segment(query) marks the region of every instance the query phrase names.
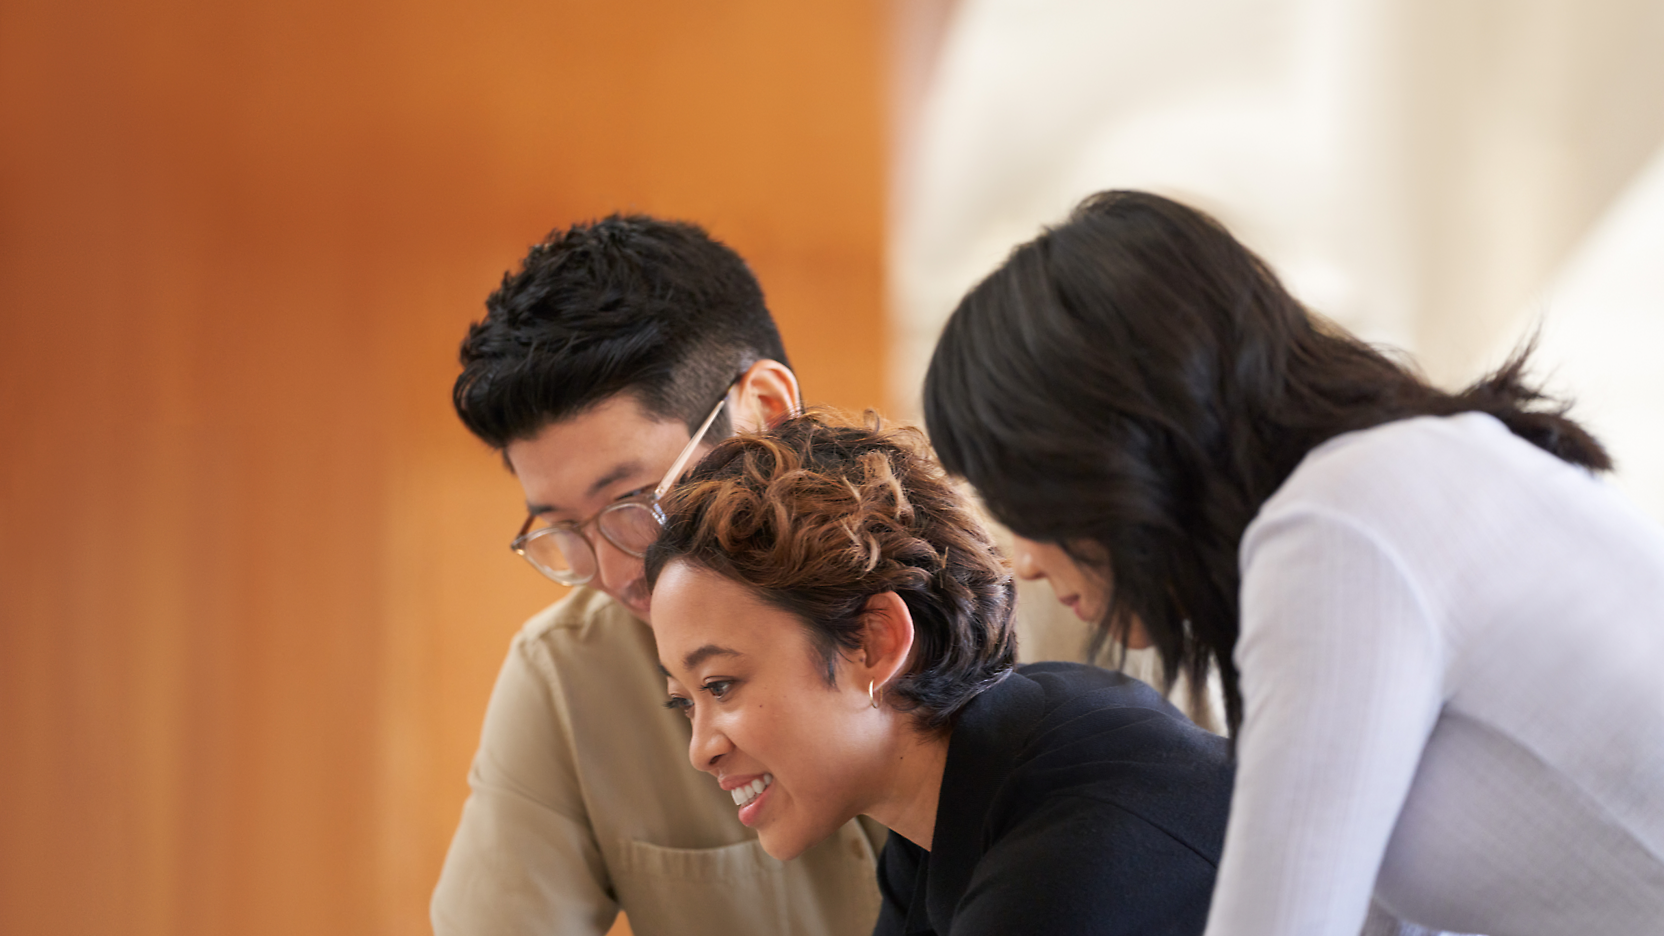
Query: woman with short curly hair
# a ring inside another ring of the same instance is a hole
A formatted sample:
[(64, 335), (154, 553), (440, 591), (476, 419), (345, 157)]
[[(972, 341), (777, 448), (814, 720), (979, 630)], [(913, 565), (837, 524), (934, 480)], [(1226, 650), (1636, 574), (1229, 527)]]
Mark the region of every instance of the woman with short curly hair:
[(894, 831), (880, 861), (879, 885), (885, 901), (877, 933), (1201, 933), (1222, 840), (1230, 782), (1225, 741), (1193, 726), (1152, 689), (1117, 673), (1071, 663), (1014, 667), (1013, 586), (1006, 565), (970, 508), (912, 432), (851, 425), (822, 413), (721, 443), (666, 500), (665, 532), (647, 554), (656, 640), (671, 699), (692, 721), (690, 760), (733, 794), (740, 821), (756, 830), (767, 853), (788, 860), (862, 814)]

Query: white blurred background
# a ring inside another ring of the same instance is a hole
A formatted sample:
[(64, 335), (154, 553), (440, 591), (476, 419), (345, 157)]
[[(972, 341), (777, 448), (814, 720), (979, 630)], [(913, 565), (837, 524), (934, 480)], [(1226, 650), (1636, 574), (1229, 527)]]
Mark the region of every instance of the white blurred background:
[(898, 104), (889, 250), (893, 329), (892, 397), (916, 414), (923, 371), (941, 325), (961, 294), (1043, 224), (1057, 222), (1086, 194), (1108, 188), (1144, 188), (1171, 195), (1210, 210), (1274, 265), (1301, 300), (1362, 336), (1410, 351), (1434, 382), (1453, 387), (1474, 380), (1541, 324), (1537, 369), (1613, 449), (1620, 482), (1644, 508), (1664, 520), (1664, 369), (1653, 361), (1664, 347), (1664, 2), (1644, 0), (966, 0), (913, 4), (915, 29), (903, 31)]

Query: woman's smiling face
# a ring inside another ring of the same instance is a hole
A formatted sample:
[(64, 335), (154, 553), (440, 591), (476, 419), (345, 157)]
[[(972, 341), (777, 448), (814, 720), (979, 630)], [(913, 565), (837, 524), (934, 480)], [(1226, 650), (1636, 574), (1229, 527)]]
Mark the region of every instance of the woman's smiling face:
[(748, 587), (682, 561), (672, 561), (660, 575), (653, 593), (653, 627), (672, 707), (680, 708), (693, 723), (690, 758), (695, 767), (712, 774), (735, 798), (739, 820), (756, 831), (766, 852), (787, 861), (828, 836), (883, 796), (886, 764), (895, 741), (896, 717), (887, 707), (876, 709), (870, 704), (866, 684), (854, 685), (850, 662), (840, 655), (836, 661), (837, 685), (828, 685), (824, 663), (804, 624), (793, 615), (763, 601)]

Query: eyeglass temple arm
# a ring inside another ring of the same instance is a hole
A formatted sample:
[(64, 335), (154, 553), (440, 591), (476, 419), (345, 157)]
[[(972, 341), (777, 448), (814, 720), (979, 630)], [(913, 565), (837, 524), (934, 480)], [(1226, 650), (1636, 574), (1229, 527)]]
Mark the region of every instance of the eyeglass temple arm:
[(790, 407), (775, 420), (775, 424), (803, 415), (804, 409), (801, 392), (795, 372), (787, 368), (785, 372), (790, 380), (793, 397), (793, 401)]
[(699, 428), (694, 434), (690, 443), (670, 468), (654, 492), (654, 500), (661, 498), (673, 485), (695, 453), (698, 441), (702, 440), (710, 426), (728, 403), (725, 395), (713, 409)]

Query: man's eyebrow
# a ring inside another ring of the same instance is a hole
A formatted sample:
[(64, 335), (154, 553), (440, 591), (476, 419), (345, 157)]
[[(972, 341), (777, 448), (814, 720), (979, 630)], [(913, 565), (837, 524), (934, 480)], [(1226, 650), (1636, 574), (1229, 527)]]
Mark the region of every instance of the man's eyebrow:
[[(584, 500), (592, 498), (624, 478), (639, 474), (644, 470), (640, 461), (632, 459), (614, 466), (592, 483), (582, 496)], [(529, 514), (540, 515), (551, 513), (568, 513), (567, 509), (555, 504), (532, 503), (528, 501), (526, 505)]]
[(623, 479), (640, 473), (644, 470), (640, 461), (632, 459), (616, 466), (596, 480), (589, 488), (585, 497), (594, 497), (612, 485)]
[(683, 664), (685, 670), (690, 670), (711, 657), (721, 655), (728, 656), (741, 657), (745, 655), (736, 650), (712, 644), (707, 644), (690, 652), (684, 657)]

